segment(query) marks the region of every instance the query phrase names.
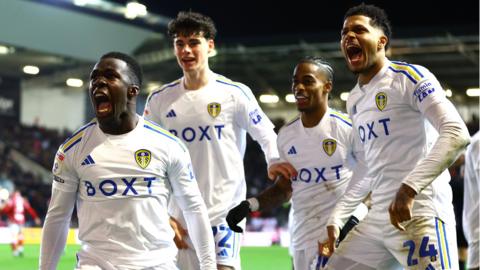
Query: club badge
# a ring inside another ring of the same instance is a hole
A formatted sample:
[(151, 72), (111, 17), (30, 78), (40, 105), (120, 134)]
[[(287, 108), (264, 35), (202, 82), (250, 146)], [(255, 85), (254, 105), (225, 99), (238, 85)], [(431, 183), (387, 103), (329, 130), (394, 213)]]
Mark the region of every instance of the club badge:
[(383, 111), (387, 104), (387, 96), (384, 92), (380, 92), (376, 94), (375, 99), (376, 104), (377, 108), (381, 111)]
[(323, 148), (327, 155), (332, 156), (336, 149), (336, 141), (333, 139), (327, 139), (323, 140)]
[(212, 102), (207, 105), (207, 110), (210, 116), (214, 118), (215, 118), (220, 114), (221, 110), (221, 104), (220, 104), (216, 102)]
[(149, 164), (151, 160), (151, 152), (148, 150), (144, 149), (140, 149), (135, 152), (135, 160), (138, 165), (143, 169), (145, 169)]

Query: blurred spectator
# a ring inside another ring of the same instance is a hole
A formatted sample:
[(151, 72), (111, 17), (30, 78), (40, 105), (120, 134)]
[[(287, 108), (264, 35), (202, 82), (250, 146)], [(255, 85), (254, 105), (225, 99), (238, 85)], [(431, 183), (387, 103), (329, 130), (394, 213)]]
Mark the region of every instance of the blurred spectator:
[(0, 208), (0, 214), (8, 216), (8, 225), (10, 229), (12, 236), (12, 240), (11, 247), (13, 256), (23, 256), (23, 241), (24, 239), (22, 229), (26, 222), (26, 211), (33, 218), (35, 225), (39, 226), (41, 224), (41, 220), (36, 212), (31, 206), (27, 199), (22, 196), (19, 191), (14, 188), (13, 193), (10, 194), (10, 197), (6, 204)]

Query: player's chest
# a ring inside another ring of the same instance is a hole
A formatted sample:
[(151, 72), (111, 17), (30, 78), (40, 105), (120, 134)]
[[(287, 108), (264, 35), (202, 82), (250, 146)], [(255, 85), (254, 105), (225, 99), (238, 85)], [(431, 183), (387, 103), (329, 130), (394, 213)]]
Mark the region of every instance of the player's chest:
[(171, 102), (163, 105), (160, 109), (160, 116), (164, 125), (169, 128), (172, 127), (180, 127), (196, 125), (214, 125), (219, 123), (223, 123), (231, 121), (235, 113), (235, 101), (232, 96), (219, 94), (215, 94), (214, 91), (210, 91), (200, 94), (190, 95), (184, 94)]
[(335, 166), (344, 162), (347, 157), (348, 147), (347, 142), (343, 142), (334, 136), (330, 135), (325, 135), (321, 136), (316, 136), (307, 138), (300, 140), (297, 139), (288, 141), (282, 146), (283, 155), (287, 160), (289, 162), (297, 168), (308, 167), (322, 169), (320, 168)]
[(136, 177), (148, 175), (155, 175), (159, 177), (165, 177), (166, 174), (165, 169), (167, 164), (161, 153), (145, 144), (137, 143), (109, 143), (108, 141), (84, 151), (77, 157), (76, 162), (77, 170), (78, 174), (81, 179), (101, 179), (119, 177)]
[(388, 84), (379, 86), (368, 90), (366, 94), (358, 100), (356, 104), (352, 108), (352, 120), (355, 128), (354, 132), (359, 138), (362, 143), (372, 142), (387, 139), (391, 136), (396, 133), (407, 125), (410, 118), (414, 112), (405, 94), (396, 87)]
[(122, 198), (130, 196), (148, 196), (162, 193), (165, 189), (166, 185), (166, 164), (159, 154), (147, 147), (130, 145), (117, 145), (105, 144), (96, 147), (90, 151), (83, 153), (77, 170), (80, 179), (79, 188), (80, 194), (85, 198), (95, 199), (110, 198)]

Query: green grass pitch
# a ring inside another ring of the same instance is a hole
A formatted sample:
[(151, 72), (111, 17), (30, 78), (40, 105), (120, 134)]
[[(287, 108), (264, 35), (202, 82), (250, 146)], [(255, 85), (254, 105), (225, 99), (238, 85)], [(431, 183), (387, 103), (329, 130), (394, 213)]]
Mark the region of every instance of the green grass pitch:
[[(291, 270), (291, 260), (287, 248), (274, 246), (270, 247), (243, 247), (241, 250), (242, 266), (242, 270)], [(38, 269), (38, 263), (39, 245), (26, 245), (24, 255), (23, 257), (13, 257), (10, 250), (10, 246), (5, 244), (0, 246), (0, 270), (34, 270)], [(58, 270), (72, 270), (75, 262), (75, 253), (79, 247), (74, 245), (71, 245), (66, 248), (65, 253), (62, 257), (57, 269)]]

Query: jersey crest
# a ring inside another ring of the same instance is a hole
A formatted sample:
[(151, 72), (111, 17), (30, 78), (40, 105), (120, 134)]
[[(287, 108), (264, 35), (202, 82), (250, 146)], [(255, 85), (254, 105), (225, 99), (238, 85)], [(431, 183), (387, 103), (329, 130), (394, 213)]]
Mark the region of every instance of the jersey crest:
[(326, 139), (324, 140), (323, 141), (323, 148), (326, 153), (328, 156), (332, 156), (336, 149), (336, 145), (337, 145), (335, 140), (333, 139)]
[(207, 110), (210, 116), (213, 116), (211, 117), (215, 118), (220, 114), (221, 110), (221, 104), (220, 104), (216, 102), (212, 102), (207, 105)]
[(140, 149), (135, 152), (135, 160), (138, 165), (143, 169), (145, 169), (149, 164), (151, 160), (151, 151), (144, 149)]
[(376, 94), (375, 99), (376, 104), (377, 108), (381, 111), (383, 111), (387, 104), (387, 96), (384, 92), (380, 92)]

